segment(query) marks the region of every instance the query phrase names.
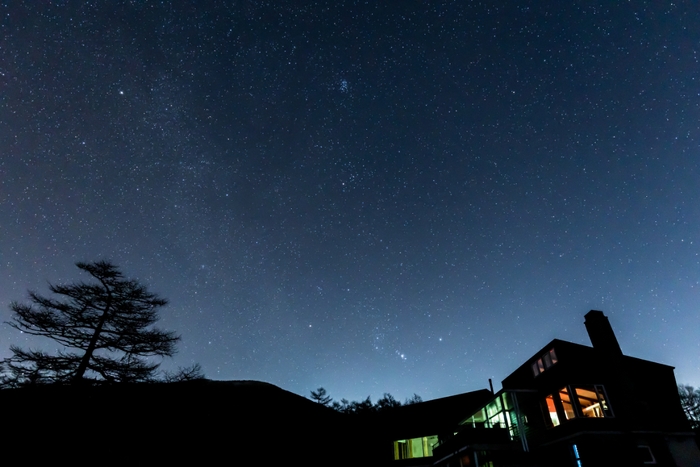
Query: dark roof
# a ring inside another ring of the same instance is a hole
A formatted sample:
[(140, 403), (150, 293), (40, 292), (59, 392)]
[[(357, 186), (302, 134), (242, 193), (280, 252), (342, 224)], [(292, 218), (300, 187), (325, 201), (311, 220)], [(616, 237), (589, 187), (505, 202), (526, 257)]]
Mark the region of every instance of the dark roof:
[[(566, 372), (566, 383), (573, 383), (572, 377), (598, 379), (608, 377), (606, 375), (619, 373), (622, 369), (631, 367), (662, 371), (673, 370), (671, 366), (625, 355), (613, 354), (607, 351), (584, 345), (558, 339), (554, 339), (529, 358), (501, 382), (504, 389), (530, 389), (541, 386), (547, 381), (553, 380), (560, 381)], [(555, 350), (558, 362), (538, 376), (534, 376), (531, 365), (551, 349)]]

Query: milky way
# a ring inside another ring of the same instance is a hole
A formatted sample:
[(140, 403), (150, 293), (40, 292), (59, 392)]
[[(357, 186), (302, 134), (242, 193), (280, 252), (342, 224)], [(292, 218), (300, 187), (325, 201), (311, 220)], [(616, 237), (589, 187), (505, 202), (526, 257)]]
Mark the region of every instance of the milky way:
[[(588, 345), (582, 316), (592, 308), (606, 312), (626, 354), (675, 366), (678, 382), (700, 386), (700, 262), (700, 10), (689, 3), (629, 2), (618, 5), (571, 2), (249, 1), (170, 5), (153, 2), (4, 2), (1, 7), (0, 78), (0, 320), (10, 319), (9, 301), (25, 299), (28, 288), (46, 294), (46, 283), (82, 279), (73, 263), (107, 258), (169, 300), (160, 324), (183, 335), (178, 355), (163, 368), (200, 363), (210, 379), (261, 379), (302, 395), (322, 385), (336, 399), (376, 398), (387, 391), (402, 399), (416, 393), (427, 399), (488, 387), (488, 378), (498, 382), (555, 337)], [(56, 349), (51, 342), (34, 341), (5, 325), (0, 328), (0, 358), (9, 355), (9, 344)]]

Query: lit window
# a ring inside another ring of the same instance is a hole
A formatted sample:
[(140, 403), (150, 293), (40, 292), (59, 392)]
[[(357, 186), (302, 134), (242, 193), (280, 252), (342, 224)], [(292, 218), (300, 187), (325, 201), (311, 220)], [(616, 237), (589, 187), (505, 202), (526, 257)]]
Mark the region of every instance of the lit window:
[(555, 404), (553, 396), (549, 395), (546, 399), (546, 404), (550, 419), (554, 427), (560, 425), (560, 423)]
[(575, 411), (569, 395), (568, 389), (566, 387), (560, 390), (559, 394), (562, 404), (564, 410), (565, 416), (567, 420), (575, 418)]
[(548, 395), (545, 400), (549, 417), (552, 422), (550, 426), (557, 426), (563, 422), (577, 417), (594, 418), (608, 418), (613, 417), (613, 412), (607, 401), (603, 385), (590, 385), (592, 386), (565, 387), (554, 394)]
[(438, 436), (429, 436), (427, 437), (413, 438), (394, 441), (394, 459), (397, 460), (415, 458), (429, 457), (433, 455), (433, 447), (438, 443)]
[[(466, 425), (474, 427), (487, 428), (500, 428), (508, 430), (510, 438), (514, 439), (519, 436), (520, 430), (519, 426), (521, 422), (518, 419), (515, 409), (514, 399), (515, 395), (509, 392), (505, 392), (496, 397), (470, 417), (461, 422), (460, 425)], [(524, 423), (528, 422), (523, 417)]]
[(588, 386), (576, 387), (575, 389), (582, 416), (589, 418), (597, 418), (612, 417), (613, 415), (606, 399), (604, 389), (602, 385), (597, 385), (593, 386)]

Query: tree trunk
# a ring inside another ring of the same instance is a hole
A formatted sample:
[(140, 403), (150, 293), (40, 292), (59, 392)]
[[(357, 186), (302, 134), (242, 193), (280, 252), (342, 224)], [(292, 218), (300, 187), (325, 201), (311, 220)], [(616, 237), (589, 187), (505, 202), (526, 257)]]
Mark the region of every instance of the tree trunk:
[(104, 311), (100, 318), (100, 319), (94, 333), (84, 354), (73, 378), (73, 384), (80, 384), (84, 383), (84, 374), (86, 371), (90, 360), (95, 350), (98, 339), (109, 314), (112, 302), (112, 293), (108, 286), (104, 282), (101, 278), (98, 278), (105, 288), (107, 292), (108, 296)]

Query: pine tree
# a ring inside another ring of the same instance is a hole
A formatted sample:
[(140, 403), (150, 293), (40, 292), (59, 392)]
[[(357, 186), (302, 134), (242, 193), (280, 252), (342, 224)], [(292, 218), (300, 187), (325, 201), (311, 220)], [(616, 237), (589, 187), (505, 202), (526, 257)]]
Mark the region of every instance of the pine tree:
[(90, 263), (76, 263), (77, 267), (94, 278), (97, 282), (89, 283), (80, 282), (69, 285), (49, 285), (49, 290), (60, 298), (46, 298), (34, 292), (29, 293), (31, 304), (10, 303), (14, 316), (8, 324), (26, 334), (51, 338), (65, 349), (53, 355), (40, 350), (24, 350), (16, 346), (10, 347), (14, 355), (1, 363), (4, 368), (3, 382), (5, 386), (20, 386), (30, 384), (55, 383), (66, 384), (136, 382), (154, 380), (159, 364), (148, 357), (172, 356), (180, 336), (152, 327), (158, 318), (158, 309), (168, 304), (166, 300), (150, 292), (136, 281), (126, 279), (116, 266), (106, 260)]
[(322, 386), (315, 391), (311, 391), (311, 399), (316, 402), (322, 405), (326, 406), (330, 406), (332, 399), (331, 397), (327, 395), (327, 392)]

